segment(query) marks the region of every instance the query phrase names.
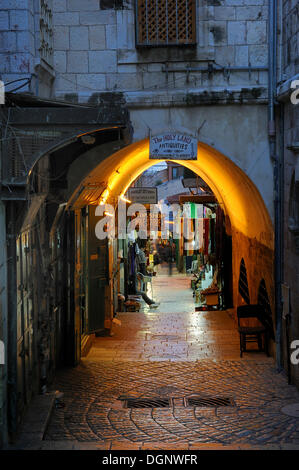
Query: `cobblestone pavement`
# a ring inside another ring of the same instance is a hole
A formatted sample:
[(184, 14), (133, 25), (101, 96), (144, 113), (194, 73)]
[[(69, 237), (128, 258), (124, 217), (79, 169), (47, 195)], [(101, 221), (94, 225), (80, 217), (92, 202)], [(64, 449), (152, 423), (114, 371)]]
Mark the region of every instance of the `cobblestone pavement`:
[[(294, 386), (288, 385), (284, 373), (277, 373), (273, 359), (261, 353), (250, 352), (240, 359), (239, 354), (239, 340), (233, 319), (227, 312), (195, 312), (188, 280), (176, 276), (170, 280), (164, 277), (155, 279), (154, 292), (156, 299), (162, 301), (158, 312), (145, 308), (143, 312), (119, 314), (123, 325), (114, 327), (114, 336), (98, 338), (88, 357), (77, 368), (60, 371), (57, 376), (55, 387), (64, 393), (64, 408), (55, 409), (44, 441), (38, 448), (159, 449), (246, 448), (299, 449), (299, 419), (283, 414), (280, 410), (286, 405), (299, 402), (299, 393)], [(124, 399), (129, 397), (171, 398), (171, 406), (167, 408), (139, 409), (128, 409), (124, 407)], [(187, 406), (184, 399), (193, 395), (218, 396), (233, 398), (234, 405), (215, 408)]]
[[(280, 410), (284, 405), (299, 402), (299, 394), (293, 386), (287, 386), (285, 376), (276, 373), (271, 360), (251, 361), (225, 361), (215, 362), (208, 360), (175, 363), (163, 362), (141, 362), (102, 363), (85, 360), (76, 370), (68, 370), (58, 375), (57, 387), (64, 392), (65, 408), (55, 410), (46, 436), (47, 440), (64, 440), (113, 442), (128, 448), (133, 444), (151, 447), (151, 443), (165, 444), (176, 449), (180, 446), (192, 447), (200, 444), (239, 445), (243, 444), (258, 445), (299, 444), (299, 420), (282, 414)], [(184, 407), (183, 398), (194, 395), (218, 395), (232, 397), (236, 406), (214, 408)], [(170, 408), (140, 409), (124, 409), (122, 398), (127, 397), (174, 397), (173, 404)]]

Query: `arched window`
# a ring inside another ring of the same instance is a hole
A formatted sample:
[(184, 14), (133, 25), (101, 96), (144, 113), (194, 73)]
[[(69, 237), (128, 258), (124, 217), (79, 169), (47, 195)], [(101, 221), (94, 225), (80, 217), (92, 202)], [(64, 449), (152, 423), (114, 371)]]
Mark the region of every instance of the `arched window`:
[(240, 265), (239, 285), (239, 292), (240, 294), (247, 304), (250, 304), (249, 288), (248, 287), (247, 273), (244, 259), (242, 258)]

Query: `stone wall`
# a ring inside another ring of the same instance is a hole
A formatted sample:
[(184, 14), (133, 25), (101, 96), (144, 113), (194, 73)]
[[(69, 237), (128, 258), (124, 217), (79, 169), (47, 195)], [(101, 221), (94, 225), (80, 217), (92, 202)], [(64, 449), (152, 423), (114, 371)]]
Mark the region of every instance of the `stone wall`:
[[(267, 84), (267, 72), (254, 70), (250, 73), (241, 70), (230, 72), (207, 70), (208, 62), (213, 63), (215, 69), (224, 66), (248, 67), (267, 66), (267, 30), (268, 0), (252, 0), (248, 2), (241, 0), (197, 0), (197, 46), (148, 48), (136, 47), (135, 36), (135, 2), (131, 0), (124, 4), (110, 1), (87, 0), (83, 2), (76, 0), (53, 0), (54, 44), (54, 65), (57, 76), (55, 84), (55, 95), (61, 97), (70, 93), (77, 93), (79, 101), (84, 101), (95, 91), (132, 91), (192, 88), (212, 86), (217, 87), (255, 86)], [(187, 71), (187, 67), (193, 68), (204, 67), (204, 71)], [(165, 72), (166, 64), (171, 71)]]
[[(34, 70), (35, 49), (34, 26), (34, 13), (32, 0), (22, 1), (3, 0), (1, 3), (0, 20), (0, 48), (1, 52), (0, 65), (0, 73), (3, 81), (6, 82), (25, 77), (30, 77)], [(29, 85), (26, 89), (29, 90)]]
[(45, 47), (51, 48), (53, 44), (42, 43), (42, 29), (51, 28), (52, 18), (52, 0), (45, 1), (43, 9), (39, 0), (1, 0), (0, 23), (0, 76), (2, 81), (6, 83), (23, 78), (31, 81), (18, 82), (7, 86), (5, 91), (12, 91), (23, 83), (25, 85), (19, 90), (23, 92), (31, 92), (39, 96), (47, 97), (51, 96), (52, 84), (55, 77), (55, 73), (53, 67), (53, 50), (45, 54)]
[[(292, 223), (291, 218), (292, 206), (296, 204), (295, 198), (295, 194), (292, 194), (292, 190), (295, 185), (299, 187), (299, 148), (296, 147), (299, 141), (299, 105), (295, 106), (290, 103), (285, 103), (285, 124), (284, 129), (285, 147), (284, 158), (285, 156), (284, 177), (284, 282), (290, 289), (291, 322), (289, 330), (290, 342), (294, 340), (299, 340), (299, 254), (297, 237), (299, 233), (299, 223), (296, 231), (290, 230)], [(292, 374), (293, 380), (299, 387), (299, 365), (292, 366)], [(298, 189), (297, 190), (297, 211), (299, 210)], [(297, 224), (299, 220), (299, 214), (297, 214)], [(284, 321), (284, 335), (286, 326)], [(286, 361), (286, 348), (285, 350), (285, 363)]]
[[(283, 319), (284, 365), (287, 366), (288, 347), (292, 340), (299, 340), (299, 254), (297, 237), (299, 233), (299, 192), (297, 188), (297, 202), (295, 192), (291, 189), (299, 186), (299, 105), (291, 104), (290, 93), (291, 81), (299, 79), (299, 5), (298, 1), (282, 1), (281, 23), (282, 35), (281, 39), (282, 45), (280, 53), (280, 68), (278, 94), (278, 98), (283, 108), (284, 120), (282, 127), (284, 132), (281, 136), (284, 140), (283, 144), (284, 162), (284, 263), (283, 283), (290, 288), (291, 323), (288, 329), (289, 340), (287, 345), (286, 333), (287, 325)], [(292, 381), (299, 387), (299, 365), (292, 365), (291, 370)], [(294, 208), (297, 213), (298, 234), (289, 227), (293, 225), (291, 219)]]
[(282, 21), (282, 72), (284, 76), (283, 78), (291, 77), (299, 72), (299, 4), (297, 0), (283, 0)]

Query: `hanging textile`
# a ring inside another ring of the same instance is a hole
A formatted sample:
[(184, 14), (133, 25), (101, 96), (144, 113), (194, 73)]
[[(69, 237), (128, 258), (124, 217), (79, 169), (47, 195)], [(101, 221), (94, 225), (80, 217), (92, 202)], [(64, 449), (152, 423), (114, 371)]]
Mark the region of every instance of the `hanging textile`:
[(212, 218), (210, 220), (210, 235), (211, 247), (210, 254), (215, 254), (216, 247), (215, 244), (215, 220), (216, 219)]
[(220, 262), (223, 256), (223, 249), (224, 229), (224, 222), (225, 218), (224, 217), (224, 213), (220, 206), (218, 204), (216, 211), (216, 226), (215, 230), (216, 252), (216, 260)]
[(129, 245), (129, 257), (128, 255), (129, 261), (129, 271), (131, 276), (133, 276), (135, 273), (136, 254), (136, 243), (134, 243)]
[(204, 219), (204, 254), (207, 255), (209, 254), (209, 233), (210, 219), (206, 219), (208, 218)]

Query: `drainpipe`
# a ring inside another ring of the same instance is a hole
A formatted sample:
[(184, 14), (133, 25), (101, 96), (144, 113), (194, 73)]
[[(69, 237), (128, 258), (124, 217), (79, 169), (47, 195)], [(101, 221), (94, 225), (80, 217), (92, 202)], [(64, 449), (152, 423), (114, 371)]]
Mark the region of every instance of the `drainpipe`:
[(273, 170), (274, 178), (274, 220), (275, 230), (274, 267), (275, 289), (275, 311), (276, 333), (276, 364), (279, 371), (282, 369), (282, 347), (281, 343), (282, 335), (282, 297), (281, 293), (282, 273), (282, 240), (281, 235), (282, 229), (281, 206), (281, 165), (280, 156), (277, 155), (276, 140), (275, 105), (276, 86), (277, 82), (276, 72), (277, 64), (276, 58), (277, 50), (277, 8), (275, 0), (269, 0), (269, 7), (269, 78), (268, 83), (269, 93), (268, 116), (268, 131), (270, 152), (270, 156), (274, 166)]

